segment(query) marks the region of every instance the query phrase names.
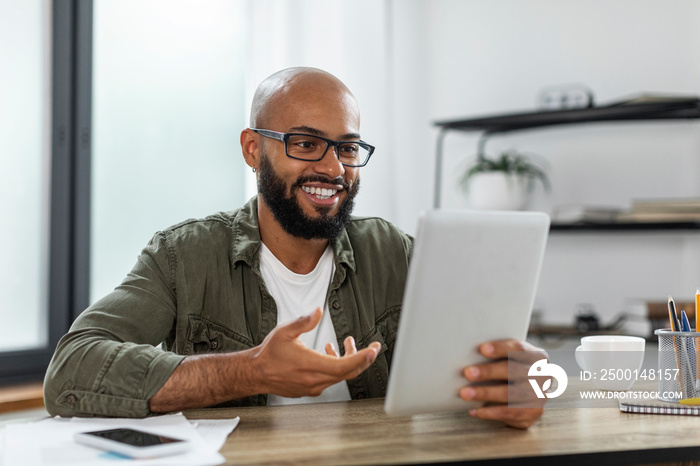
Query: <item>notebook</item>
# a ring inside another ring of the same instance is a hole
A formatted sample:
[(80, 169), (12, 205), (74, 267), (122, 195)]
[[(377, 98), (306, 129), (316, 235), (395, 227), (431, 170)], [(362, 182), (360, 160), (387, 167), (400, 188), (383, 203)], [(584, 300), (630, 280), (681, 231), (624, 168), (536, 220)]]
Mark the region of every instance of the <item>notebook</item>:
[(692, 415), (696, 416), (700, 415), (700, 406), (696, 405), (683, 405), (672, 402), (666, 402), (659, 400), (626, 401), (619, 399), (619, 407), (620, 411), (629, 413), (648, 414), (686, 415)]
[(387, 414), (394, 416), (471, 408), (479, 403), (467, 403), (458, 396), (459, 389), (468, 384), (462, 373), (465, 366), (486, 360), (477, 352), (478, 345), (486, 341), (510, 338), (525, 340), (534, 300), (549, 227), (549, 218), (545, 213), (525, 212), (436, 210), (425, 213), (420, 217), (404, 295), (397, 339), (394, 351), (385, 404)]

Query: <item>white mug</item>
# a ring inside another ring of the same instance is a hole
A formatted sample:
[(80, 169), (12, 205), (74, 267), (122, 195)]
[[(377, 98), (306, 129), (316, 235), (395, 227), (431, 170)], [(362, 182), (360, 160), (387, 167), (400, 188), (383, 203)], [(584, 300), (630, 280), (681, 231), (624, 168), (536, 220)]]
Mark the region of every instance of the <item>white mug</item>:
[(581, 345), (576, 348), (575, 357), (578, 364), (582, 370), (581, 377), (582, 381), (591, 381), (597, 389), (617, 391), (629, 390), (637, 379), (644, 360), (645, 339), (641, 337), (614, 335), (596, 335), (581, 338)]

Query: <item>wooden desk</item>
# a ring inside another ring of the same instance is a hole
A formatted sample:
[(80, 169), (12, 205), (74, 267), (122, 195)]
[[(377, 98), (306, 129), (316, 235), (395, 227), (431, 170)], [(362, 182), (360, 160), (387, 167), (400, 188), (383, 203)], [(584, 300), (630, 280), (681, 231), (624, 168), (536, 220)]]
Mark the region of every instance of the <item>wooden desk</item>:
[(0, 387), (0, 413), (5, 413), (9, 412), (35, 408), (40, 408), (44, 406), (43, 393), (43, 384), (40, 382), (4, 387)]
[[(606, 408), (548, 408), (540, 421), (528, 430), (516, 430), (499, 423), (476, 420), (463, 413), (423, 415), (410, 418), (388, 418), (383, 411), (383, 399), (278, 407), (196, 410), (185, 413), (190, 418), (226, 418), (240, 416), (240, 423), (220, 452), (227, 458), (227, 464), (323, 464), (459, 463), (473, 461), (486, 461), (490, 464), (509, 462), (516, 458), (528, 464), (616, 464), (667, 463), (700, 459), (700, 417), (684, 416), (627, 414), (619, 411), (616, 400), (606, 400)], [(578, 397), (577, 383), (571, 384), (564, 397)]]

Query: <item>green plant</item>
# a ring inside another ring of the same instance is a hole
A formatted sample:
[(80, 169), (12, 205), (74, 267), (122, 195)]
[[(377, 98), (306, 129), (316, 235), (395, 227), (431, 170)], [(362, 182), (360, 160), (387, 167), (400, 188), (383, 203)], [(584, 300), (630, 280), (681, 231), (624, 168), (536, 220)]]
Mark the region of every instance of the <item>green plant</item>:
[(460, 185), (466, 190), (472, 177), (480, 173), (491, 172), (503, 172), (507, 174), (514, 174), (526, 177), (531, 181), (540, 181), (546, 190), (550, 189), (549, 181), (546, 173), (542, 167), (534, 162), (526, 155), (515, 150), (509, 150), (501, 153), (497, 158), (493, 159), (487, 157), (483, 155), (479, 155), (475, 163), (463, 174)]

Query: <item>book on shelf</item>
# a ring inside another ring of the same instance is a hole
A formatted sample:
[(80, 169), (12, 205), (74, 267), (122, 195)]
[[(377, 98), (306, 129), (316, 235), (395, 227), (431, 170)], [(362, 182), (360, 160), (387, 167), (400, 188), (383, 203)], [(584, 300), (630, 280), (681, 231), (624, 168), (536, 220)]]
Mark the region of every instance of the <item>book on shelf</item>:
[(553, 207), (551, 217), (553, 223), (611, 223), (616, 221), (618, 216), (623, 210), (618, 207), (579, 205), (571, 204), (573, 205), (562, 205)]
[(655, 93), (646, 92), (623, 98), (608, 105), (611, 106), (633, 105), (638, 104), (661, 103), (686, 102), (693, 102), (698, 101), (699, 97), (697, 95), (685, 94)]
[(690, 222), (700, 222), (700, 198), (671, 198), (667, 199), (643, 199), (633, 200), (630, 210), (622, 213), (618, 216), (618, 222), (648, 222), (667, 223)]
[(646, 222), (669, 223), (694, 222), (700, 222), (700, 212), (696, 213), (668, 212), (632, 212), (621, 213), (617, 218), (617, 222)]
[(633, 200), (631, 208), (631, 212), (648, 213), (691, 213), (700, 214), (700, 198), (672, 198), (670, 199), (645, 199)]

